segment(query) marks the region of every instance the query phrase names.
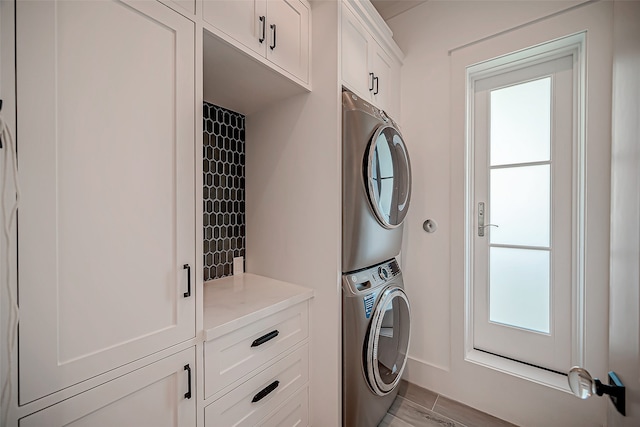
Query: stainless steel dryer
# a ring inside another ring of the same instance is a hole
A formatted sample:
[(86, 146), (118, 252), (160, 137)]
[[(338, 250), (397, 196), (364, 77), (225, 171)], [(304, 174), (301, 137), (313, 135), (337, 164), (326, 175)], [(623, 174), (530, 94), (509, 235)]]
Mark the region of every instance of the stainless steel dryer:
[(409, 206), (411, 190), (411, 171), (409, 157), (402, 137), (395, 122), (382, 111), (374, 107), (346, 89), (343, 93), (343, 200), (342, 272), (348, 272), (362, 269), (392, 258), (399, 254), (402, 241), (402, 225)]
[(343, 275), (342, 281), (343, 293), (342, 323), (343, 329), (343, 427), (375, 427), (382, 419), (393, 402), (398, 392), (397, 387), (406, 363), (410, 332), (410, 306), (404, 290), (402, 275), (396, 260), (391, 260), (367, 269)]

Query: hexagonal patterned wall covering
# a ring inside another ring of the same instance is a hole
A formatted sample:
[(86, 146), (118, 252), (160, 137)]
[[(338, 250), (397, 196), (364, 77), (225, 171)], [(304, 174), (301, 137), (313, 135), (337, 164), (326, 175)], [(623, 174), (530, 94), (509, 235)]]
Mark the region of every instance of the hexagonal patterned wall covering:
[(204, 281), (231, 275), (233, 271), (233, 257), (245, 256), (245, 176), (244, 172), (245, 162), (245, 117), (241, 114), (205, 102), (203, 107), (204, 111), (203, 157), (204, 183)]

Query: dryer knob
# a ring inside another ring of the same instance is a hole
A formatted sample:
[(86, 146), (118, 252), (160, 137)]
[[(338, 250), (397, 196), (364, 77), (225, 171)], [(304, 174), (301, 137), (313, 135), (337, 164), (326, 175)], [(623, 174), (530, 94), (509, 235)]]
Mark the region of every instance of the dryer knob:
[(381, 266), (378, 270), (379, 277), (383, 280), (387, 280), (389, 277), (389, 272), (387, 269), (387, 268)]

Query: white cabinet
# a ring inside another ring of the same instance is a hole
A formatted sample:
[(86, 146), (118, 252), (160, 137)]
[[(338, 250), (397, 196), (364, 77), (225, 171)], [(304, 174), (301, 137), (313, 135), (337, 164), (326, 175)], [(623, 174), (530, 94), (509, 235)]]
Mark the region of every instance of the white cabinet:
[(26, 417), (20, 420), (20, 427), (61, 427), (65, 426), (82, 427), (104, 427), (125, 426), (148, 427), (180, 427), (195, 426), (196, 400), (193, 390), (195, 389), (194, 349), (190, 348), (149, 365)]
[(394, 68), (399, 68), (399, 63), (393, 61), (390, 56), (376, 42), (373, 46), (374, 50), (372, 56), (372, 67), (374, 86), (372, 93), (374, 103), (380, 106), (395, 117), (396, 107), (392, 102), (393, 98), (397, 95), (400, 89), (399, 80), (394, 80), (395, 75)]
[(246, 0), (242, 1), (230, 0), (203, 0), (202, 4), (203, 14), (203, 19), (247, 48), (264, 56), (266, 55), (267, 37), (266, 10), (267, 6), (266, 0)]
[[(308, 343), (277, 361), (246, 381), (205, 408), (205, 427), (224, 427), (228, 426), (249, 427), (260, 425), (264, 422), (268, 424), (270, 418), (287, 418), (288, 414), (279, 411), (280, 407), (285, 406), (289, 400), (294, 400), (298, 394), (307, 394), (309, 376), (308, 355)], [(303, 412), (309, 412), (304, 407)]]
[[(210, 397), (225, 387), (281, 354), (285, 351), (308, 337), (308, 310), (306, 302), (273, 314), (255, 322), (206, 342), (204, 348), (204, 362), (206, 367), (204, 384), (205, 398)], [(236, 363), (242, 359), (242, 363)]]
[(372, 45), (376, 43), (365, 28), (351, 11), (347, 7), (343, 5), (342, 14), (342, 23), (341, 27), (342, 35), (342, 79), (345, 85), (355, 92), (364, 97), (366, 93), (370, 98), (374, 89), (371, 53), (374, 49)]
[(266, 50), (268, 59), (282, 69), (289, 72), (304, 81), (309, 83), (309, 58), (310, 52), (309, 45), (310, 25), (308, 4), (297, 0), (267, 0), (268, 39), (269, 44)]
[[(399, 113), (400, 105), (400, 59), (401, 53), (392, 39), (383, 37), (372, 29), (361, 16), (366, 16), (367, 11), (359, 8), (360, 16), (344, 2), (342, 8), (341, 38), (342, 74), (343, 85), (397, 119)], [(363, 6), (369, 2), (356, 2), (355, 5)]]
[(301, 0), (249, 0), (245, 1), (229, 0), (203, 0), (203, 19), (232, 41), (239, 43), (242, 50), (249, 50), (257, 54), (282, 73), (289, 74), (304, 83), (309, 84), (310, 28), (310, 8), (308, 2)]
[(20, 323), (19, 344), (19, 398), (22, 405), (196, 336), (195, 333), (194, 271), (187, 266), (195, 267), (195, 76), (195, 24), (157, 1), (19, 1), (16, 6), (17, 104), (19, 167), (22, 195), (18, 223)]
[(207, 282), (204, 292), (205, 304), (204, 318), (205, 332), (204, 365), (205, 427), (247, 426), (308, 426), (309, 375), (308, 314), (312, 291), (302, 287), (250, 274), (244, 274)]
[(196, 12), (196, 0), (158, 0), (166, 3), (170, 7), (182, 14), (187, 14), (193, 16)]
[(261, 427), (301, 427), (309, 425), (309, 387), (307, 386), (295, 394), (284, 404), (270, 414), (258, 424)]

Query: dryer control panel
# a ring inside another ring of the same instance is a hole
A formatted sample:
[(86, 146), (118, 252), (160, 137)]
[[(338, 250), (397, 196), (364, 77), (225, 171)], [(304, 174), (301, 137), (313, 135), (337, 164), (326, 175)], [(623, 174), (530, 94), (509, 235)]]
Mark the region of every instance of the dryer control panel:
[(399, 265), (398, 267), (397, 261), (393, 260), (393, 261), (383, 264), (378, 267), (377, 274), (381, 280), (385, 281), (397, 276), (400, 272)]
[(371, 292), (371, 290), (386, 284), (401, 274), (398, 262), (394, 259), (372, 267), (362, 270), (353, 272), (343, 275), (343, 288), (350, 291), (354, 295), (366, 292)]

